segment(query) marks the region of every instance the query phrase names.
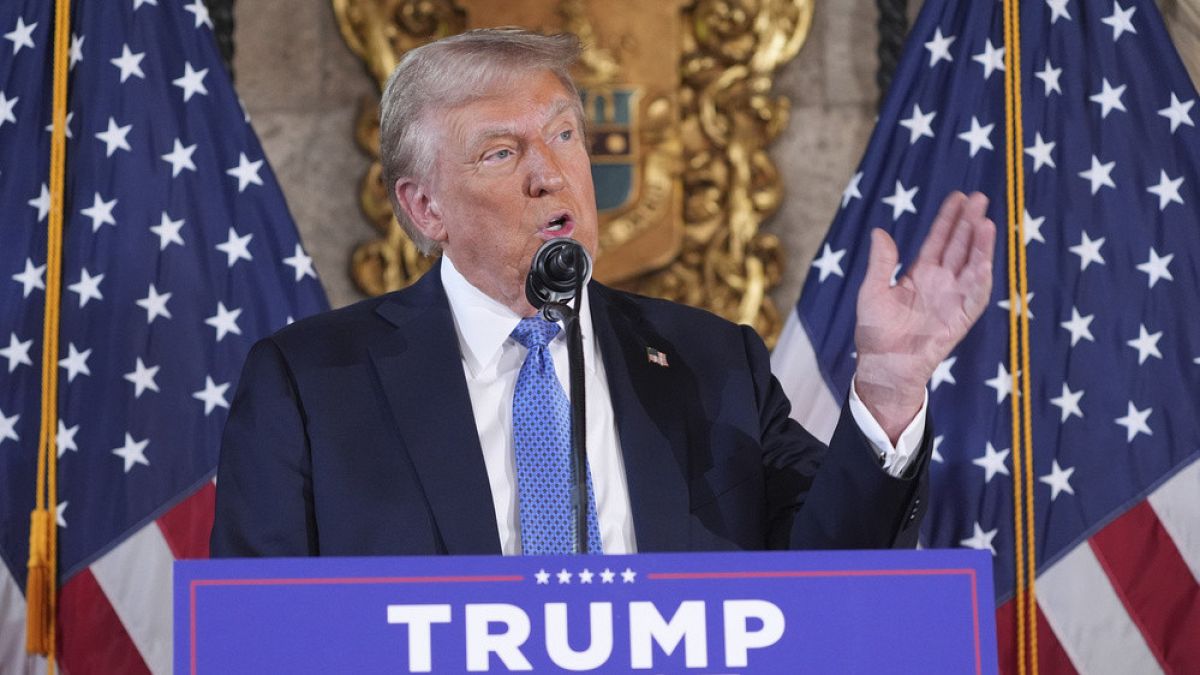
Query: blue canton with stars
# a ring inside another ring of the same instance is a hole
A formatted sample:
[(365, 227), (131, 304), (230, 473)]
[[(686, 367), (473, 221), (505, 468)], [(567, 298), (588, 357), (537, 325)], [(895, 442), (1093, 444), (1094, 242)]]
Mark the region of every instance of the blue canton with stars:
[[(1200, 277), (1200, 225), (1197, 215), (1200, 157), (1194, 107), (1197, 95), (1151, 1), (1021, 2), (1021, 50), (1026, 196), (1024, 219), (1030, 294), (1035, 517), (1039, 570), (1052, 563), (1146, 494), (1197, 454), (1200, 444), (1200, 315), (1196, 306)], [(988, 214), (1000, 227), (993, 298), (978, 325), (932, 377), (930, 401), (935, 433), (931, 510), (922, 535), (926, 547), (968, 546), (994, 552), (998, 598), (1010, 597), (1014, 585), (1011, 474), (1011, 384), (1009, 366), (1007, 279), (1003, 3), (931, 0), (923, 6), (862, 163), (843, 193), (840, 211), (810, 272), (797, 310), (817, 353), (826, 382), (837, 396), (845, 396), (853, 371), (854, 301), (867, 264), (869, 230), (881, 226), (896, 238), (903, 261), (912, 261), (943, 198), (952, 190), (982, 190), (991, 200)]]
[[(216, 465), (221, 429), (244, 357), (253, 341), (298, 318), (328, 307), (309, 257), (304, 253), (280, 192), (216, 51), (209, 16), (200, 0), (73, 2), (60, 336), (58, 422), (60, 569), (66, 579), (210, 477)], [(0, 4), (0, 208), (6, 216), (0, 234), (0, 552), (15, 580), (24, 586), (29, 514), (34, 504), (46, 256), (54, 3), (49, 0), (17, 0)]]
[[(538, 317), (523, 318), (512, 332), (512, 338), (528, 350), (515, 386), (513, 405), (513, 432), (516, 460), (519, 516), (523, 554), (564, 554), (574, 551), (576, 530), (572, 494), (571, 413), (570, 404), (556, 375), (554, 364), (547, 346), (559, 331), (558, 325)], [(587, 472), (588, 512), (587, 516), (588, 552), (602, 553), (590, 468)]]

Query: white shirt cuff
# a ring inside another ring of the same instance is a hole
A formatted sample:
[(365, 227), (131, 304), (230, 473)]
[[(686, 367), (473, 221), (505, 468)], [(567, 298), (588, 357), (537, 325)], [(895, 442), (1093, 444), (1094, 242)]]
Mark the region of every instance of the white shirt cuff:
[(901, 434), (897, 444), (893, 446), (888, 436), (858, 396), (853, 379), (849, 396), (850, 411), (856, 423), (882, 461), (882, 467), (890, 476), (901, 477), (911, 464), (916, 451), (922, 445), (928, 400), (928, 390), (925, 391), (923, 402), (915, 417)]

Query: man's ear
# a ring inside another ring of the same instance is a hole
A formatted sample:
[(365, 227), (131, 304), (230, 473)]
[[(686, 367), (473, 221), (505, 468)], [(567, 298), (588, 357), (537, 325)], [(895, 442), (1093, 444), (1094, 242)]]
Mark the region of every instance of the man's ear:
[(416, 229), (429, 239), (438, 243), (445, 242), (446, 234), (440, 206), (429, 190), (427, 186), (409, 178), (399, 178), (394, 187), (396, 197), (400, 206)]

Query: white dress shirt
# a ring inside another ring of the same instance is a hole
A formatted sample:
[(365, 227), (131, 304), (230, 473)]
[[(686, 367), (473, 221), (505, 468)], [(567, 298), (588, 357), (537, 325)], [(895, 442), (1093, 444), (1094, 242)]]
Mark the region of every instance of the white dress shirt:
[[(522, 317), (468, 283), (447, 255), (443, 255), (441, 277), (451, 310), (462, 357), (462, 363), (492, 495), (502, 552), (506, 555), (521, 554), (514, 441), (512, 431), (512, 405), (516, 382), (528, 350), (509, 336)], [(580, 321), (584, 357), (587, 418), (587, 448), (603, 551), (607, 554), (636, 553), (636, 540), (626, 474), (603, 359), (594, 337), (588, 295), (583, 294)], [(850, 410), (861, 430), (883, 459), (885, 470), (898, 477), (907, 468), (924, 435), (925, 405), (893, 448), (886, 434), (851, 388)], [(549, 345), (557, 377), (569, 397), (567, 344), (562, 330)]]

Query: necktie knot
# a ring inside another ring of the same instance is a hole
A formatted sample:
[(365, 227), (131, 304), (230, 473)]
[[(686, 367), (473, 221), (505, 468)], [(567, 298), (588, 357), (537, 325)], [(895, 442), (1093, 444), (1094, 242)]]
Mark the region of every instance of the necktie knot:
[(560, 328), (558, 324), (546, 320), (538, 316), (522, 318), (510, 335), (519, 343), (531, 351), (536, 347), (545, 347), (554, 337), (559, 332)]

